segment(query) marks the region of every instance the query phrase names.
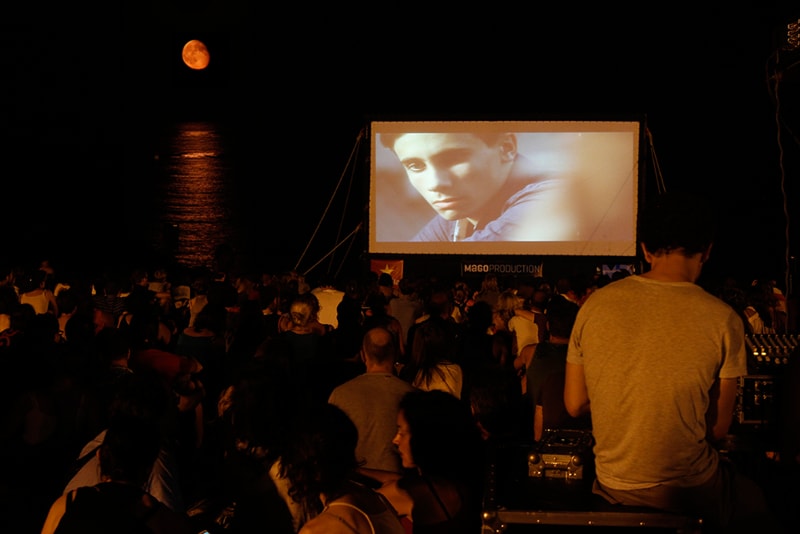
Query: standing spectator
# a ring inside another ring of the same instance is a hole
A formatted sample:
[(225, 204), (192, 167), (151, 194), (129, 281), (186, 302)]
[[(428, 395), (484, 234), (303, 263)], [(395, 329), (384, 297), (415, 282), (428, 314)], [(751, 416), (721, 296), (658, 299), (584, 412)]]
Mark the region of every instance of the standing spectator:
[(573, 418), (566, 412), (563, 395), (568, 344), (579, 306), (560, 295), (554, 295), (550, 300), (547, 316), (550, 335), (548, 340), (536, 345), (527, 368), (525, 378), (527, 384), (526, 388), (533, 416), (533, 435), (535, 440), (541, 440), (545, 428), (591, 429), (591, 420), (588, 414), (584, 414), (579, 418)]
[(765, 285), (755, 281), (745, 292), (746, 303), (743, 311), (747, 319), (750, 330), (753, 334), (775, 334), (776, 332), (773, 322), (774, 315), (770, 306), (773, 296), (771, 288), (765, 286)]
[(400, 473), (402, 470), (401, 460), (391, 441), (396, 431), (396, 419), (399, 402), (404, 394), (415, 388), (395, 375), (395, 363), (398, 354), (391, 333), (379, 326), (368, 331), (364, 337), (361, 356), (366, 368), (365, 372), (336, 387), (332, 392), (328, 400), (345, 411), (358, 429), (358, 444), (356, 448), (356, 456), (364, 461), (364, 467)]
[(468, 399), (473, 382), (478, 379), (487, 367), (499, 367), (495, 355), (495, 336), (490, 332), (493, 319), (493, 312), (491, 306), (486, 301), (477, 301), (470, 307), (465, 321), (459, 325), (460, 329), (457, 353), (458, 357), (458, 362), (463, 372), (464, 381), (462, 388), (462, 399)]
[[(0, 334), (11, 328), (11, 317), (19, 305), (19, 297), (12, 285), (0, 285)], [(4, 346), (7, 344), (3, 343), (0, 346)]]
[(103, 316), (103, 323), (116, 326), (119, 322), (119, 318), (125, 313), (127, 308), (126, 297), (122, 296), (123, 292), (123, 286), (118, 276), (112, 273), (107, 273), (95, 280), (94, 287), (94, 293), (91, 298), (92, 304), (96, 313)]
[(46, 287), (49, 276), (48, 271), (41, 269), (34, 269), (26, 279), (21, 287), (20, 300), (21, 304), (30, 304), (34, 309), (36, 313), (40, 315), (49, 313), (58, 318), (58, 305), (54, 294), (52, 290)]
[(480, 289), (473, 295), (473, 300), (478, 301), (484, 301), (489, 303), (493, 309), (496, 309), (497, 304), (501, 291), (497, 276), (493, 274), (487, 274), (482, 281)]
[(301, 401), (304, 396), (289, 379), (285, 368), (268, 359), (252, 360), (239, 369), (219, 398), (215, 417), (209, 423), (209, 438), (204, 444), (199, 469), (193, 470), (190, 482), (193, 489), (193, 522), (197, 527), (195, 532), (202, 532), (204, 527), (214, 532), (222, 528), (220, 522), (225, 521), (224, 532), (242, 534), (258, 532), (280, 534), (294, 534), (305, 519), (301, 506), (290, 498), (288, 481), (281, 473), (282, 459), (287, 448), (293, 445), (290, 429), (293, 422), (305, 422), (306, 405)]
[(454, 336), (458, 336), (459, 326), (453, 316), (454, 305), (451, 291), (443, 286), (434, 285), (423, 300), (425, 312), (411, 327), (405, 335), (406, 339), (405, 346), (411, 351), (414, 344), (414, 337), (418, 328), (430, 321), (439, 321), (443, 323), (443, 326), (450, 330)]
[(418, 296), (416, 290), (416, 286), (412, 280), (407, 277), (403, 277), (398, 284), (399, 295), (389, 301), (389, 313), (399, 321), (402, 334), (401, 340), (405, 343), (409, 331), (418, 318), (421, 317), (424, 311), (424, 306), (422, 301)]
[(344, 411), (332, 404), (326, 404), (321, 406), (304, 421), (302, 428), (294, 434), (294, 440), (285, 457), (284, 471), (291, 484), (290, 494), (295, 501), (302, 504), (309, 519), (299, 529), (299, 534), (405, 534), (405, 529), (393, 507), (383, 495), (363, 483), (363, 478), (358, 471), (360, 463), (355, 452), (358, 439), (358, 430)]
[(513, 335), (513, 354), (516, 359), (520, 352), (525, 346), (532, 344), (534, 345), (542, 341), (538, 325), (535, 320), (536, 314), (532, 309), (532, 299), (529, 298), (520, 300), (520, 305), (512, 310), (513, 313), (507, 322), (507, 328)]
[(42, 529), (42, 534), (98, 534), (108, 532), (131, 534), (146, 532), (157, 534), (193, 534), (188, 517), (184, 512), (172, 510), (142, 488), (150, 474), (160, 449), (160, 433), (158, 425), (154, 422), (137, 417), (127, 416), (114, 419), (108, 429), (98, 452), (101, 480), (97, 485), (79, 487), (56, 499), (50, 509)]
[[(63, 489), (64, 496), (83, 486), (93, 486), (101, 482), (100, 457), (96, 454), (103, 443), (112, 422), (119, 419), (135, 417), (161, 428), (159, 450), (145, 479), (139, 481), (141, 488), (168, 508), (179, 512), (183, 511), (185, 503), (176, 439), (175, 410), (174, 396), (154, 371), (144, 370), (134, 373), (119, 363), (109, 363), (104, 380), (97, 385), (104, 387), (96, 399), (106, 402), (98, 420), (100, 427), (94, 437), (84, 444), (72, 465), (72, 475)], [(124, 350), (120, 335), (112, 330), (104, 330), (100, 338), (108, 358), (113, 358), (118, 362), (121, 358), (117, 355)]]
[(710, 207), (698, 197), (677, 193), (664, 193), (643, 211), (639, 233), (641, 250), (651, 270), (641, 275), (632, 275), (600, 288), (580, 307), (568, 348), (564, 397), (567, 410), (575, 417), (591, 412), (594, 443), (596, 478), (593, 491), (612, 503), (650, 507), (683, 514), (697, 514), (713, 532), (782, 531), (768, 510), (762, 490), (721, 456), (716, 446), (727, 434), (732, 422), (739, 378), (747, 374), (744, 328), (739, 315), (728, 305), (696, 284), (711, 251), (715, 226)]
[(442, 391), (420, 391), (407, 392), (400, 404), (397, 420), (397, 432), (393, 441), (398, 448), (406, 471), (401, 476), (364, 469), (365, 474), (379, 480), (382, 484), (379, 491), (386, 495), (401, 517), (410, 519), (414, 533), (459, 534), (479, 534), (482, 530), (482, 503), (486, 462), (485, 446), (479, 429), (467, 404)]
[(206, 269), (199, 269), (193, 276), (191, 283), (191, 296), (187, 304), (189, 311), (189, 315), (188, 326), (192, 326), (198, 314), (205, 306), (208, 302), (208, 292), (211, 281), (211, 273)]
[(58, 318), (58, 341), (62, 342), (66, 341), (66, 325), (69, 320), (78, 310), (79, 301), (76, 289), (68, 287), (61, 290), (56, 297), (59, 311)]
[(362, 326), (366, 330), (376, 327), (382, 327), (389, 331), (392, 335), (401, 358), (406, 352), (406, 346), (403, 339), (405, 333), (399, 320), (389, 313), (389, 306), (388, 301), (383, 293), (379, 291), (373, 291), (367, 295), (364, 302), (365, 312), (364, 320)]
[(461, 398), (464, 379), (463, 371), (461, 365), (456, 362), (457, 352), (457, 338), (447, 322), (440, 319), (431, 319), (419, 325), (414, 337), (414, 343), (411, 348), (409, 361), (403, 372), (413, 386), (425, 390), (441, 390), (449, 393), (457, 398)]
[(317, 297), (320, 306), (319, 319), (322, 324), (329, 324), (334, 328), (338, 327), (337, 308), (344, 297), (345, 293), (336, 287), (333, 281), (327, 277), (323, 277), (318, 286), (311, 290), (311, 293)]
[(377, 284), (377, 290), (384, 296), (387, 306), (387, 314), (388, 312), (388, 303), (393, 299), (397, 297), (394, 280), (390, 274), (385, 272), (379, 273)]

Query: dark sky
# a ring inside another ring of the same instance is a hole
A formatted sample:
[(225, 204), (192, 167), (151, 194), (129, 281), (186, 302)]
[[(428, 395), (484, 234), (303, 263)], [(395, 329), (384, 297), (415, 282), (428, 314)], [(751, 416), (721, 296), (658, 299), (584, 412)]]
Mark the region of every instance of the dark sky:
[[(622, 8), (565, 6), (544, 8), (538, 3), (483, 5), (459, 2), (373, 2), (360, 9), (329, 3), (278, 7), (240, 0), (175, 0), (159, 2), (105, 2), (102, 7), (16, 6), (0, 22), (0, 63), (4, 108), (1, 114), (6, 208), (0, 221), (12, 229), (11, 245), (29, 245), (29, 237), (48, 233), (56, 220), (80, 219), (82, 238), (95, 230), (100, 239), (113, 239), (108, 229), (125, 226), (119, 219), (125, 205), (160, 124), (178, 118), (222, 118), (237, 125), (246, 148), (271, 163), (252, 179), (254, 187), (292, 193), (299, 184), (325, 198), (346, 166), (356, 138), (369, 119), (440, 118), (468, 119), (591, 118), (645, 117), (652, 141), (643, 154), (647, 161), (646, 190), (655, 190), (658, 174), (667, 188), (695, 187), (713, 195), (720, 208), (724, 230), (718, 242), (719, 260), (782, 279), (787, 261), (785, 204), (797, 213), (799, 180), (800, 53), (786, 45), (786, 24), (800, 18), (800, 8), (785, 2), (704, 5), (658, 2)], [(212, 63), (205, 72), (190, 72), (180, 63), (180, 46), (189, 38), (203, 39), (212, 51)], [(789, 233), (796, 255), (798, 224)], [(321, 207), (326, 199), (317, 199), (306, 206)]]

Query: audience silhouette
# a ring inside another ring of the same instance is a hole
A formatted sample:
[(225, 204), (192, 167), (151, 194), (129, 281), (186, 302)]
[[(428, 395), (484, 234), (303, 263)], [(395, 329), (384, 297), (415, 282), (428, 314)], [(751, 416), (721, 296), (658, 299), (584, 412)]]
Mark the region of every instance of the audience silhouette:
[[(351, 496), (375, 524), (376, 496), (355, 484), (378, 487), (388, 496), (389, 477), (408, 498), (427, 503), (415, 511), (389, 496), (399, 515), (407, 515), (406, 527), (414, 532), (436, 532), (436, 509), (423, 497), (425, 477), (447, 481), (452, 472), (438, 472), (460, 457), (466, 478), (455, 481), (469, 489), (464, 502), (470, 532), (479, 527), (482, 487), (477, 474), (483, 467), (486, 449), (501, 443), (534, 440), (534, 404), (540, 404), (545, 426), (571, 424), (557, 405), (552, 413), (547, 404), (564, 387), (561, 358), (547, 361), (542, 352), (565, 335), (557, 323), (557, 289), (574, 299), (577, 307), (592, 297), (575, 276), (538, 277), (520, 282), (511, 276), (457, 276), (452, 281), (432, 275), (404, 278), (389, 301), (378, 275), (324, 280), (341, 290), (334, 325), (321, 322), (319, 300), (296, 273), (238, 270), (222, 247), (217, 261), (211, 266), (183, 268), (161, 262), (137, 262), (128, 269), (112, 262), (79, 273), (59, 264), (58, 277), (42, 269), (43, 293), (56, 285), (55, 306), (26, 296), (29, 275), (40, 273), (5, 260), (0, 269), (0, 362), (3, 435), (0, 450), (8, 460), (0, 472), (0, 492), (10, 510), (4, 518), (24, 516), (26, 524), (13, 532), (41, 532), (51, 505), (79, 488), (102, 484), (95, 448), (103, 444), (119, 413), (127, 412), (120, 398), (134, 382), (155, 379), (168, 402), (159, 421), (161, 446), (141, 487), (142, 500), (187, 517), (193, 532), (296, 532), (303, 524), (310, 530), (322, 508), (302, 510), (300, 492), (291, 493), (296, 473), (283, 466), (283, 457), (312, 433), (325, 432), (306, 416), (326, 413), (328, 403), (340, 408), (359, 435), (353, 450), (364, 479), (351, 473), (326, 497), (335, 502), (338, 494)], [(466, 441), (455, 444), (423, 424), (418, 412), (426, 406), (441, 417), (424, 424), (444, 426), (442, 417), (451, 417)], [(441, 399), (400, 406), (406, 394), (441, 389), (459, 405)], [(745, 321), (745, 295), (756, 292), (750, 283), (724, 288)], [(419, 441), (404, 463), (397, 424), (407, 425)], [(789, 483), (777, 465), (759, 481)], [(163, 285), (170, 282), (190, 290), (171, 301)], [(795, 472), (794, 449), (782, 450), (783, 466)], [(170, 272), (169, 281), (152, 279), (147, 273)], [(460, 525), (459, 511), (452, 510), (451, 521)], [(444, 498), (450, 495), (447, 484), (438, 489)], [(59, 512), (48, 520), (54, 530)], [(307, 460), (320, 452), (307, 448)], [(262, 516), (268, 508), (271, 518), (266, 524)], [(306, 429), (292, 424), (305, 419)], [(614, 281), (596, 280), (597, 287)]]

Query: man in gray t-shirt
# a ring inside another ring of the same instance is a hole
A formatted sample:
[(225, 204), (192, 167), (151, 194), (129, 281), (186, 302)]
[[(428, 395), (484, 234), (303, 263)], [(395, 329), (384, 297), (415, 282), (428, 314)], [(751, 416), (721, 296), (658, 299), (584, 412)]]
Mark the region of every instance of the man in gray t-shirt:
[(400, 400), (406, 393), (415, 389), (412, 385), (396, 376), (394, 366), (398, 352), (396, 341), (389, 331), (381, 327), (371, 329), (365, 334), (361, 353), (361, 357), (366, 367), (366, 372), (339, 385), (331, 392), (328, 401), (342, 409), (351, 418), (358, 430), (357, 459), (365, 461), (364, 468), (383, 470), (398, 473), (402, 472), (402, 465), (398, 452), (392, 442), (397, 430), (397, 413)]
[(573, 417), (590, 412), (593, 427), (596, 476), (593, 491), (613, 503), (649, 507), (701, 517), (712, 532), (729, 532), (741, 527), (780, 532), (767, 508), (761, 489), (720, 456), (717, 446), (726, 436), (732, 422), (739, 377), (747, 374), (743, 321), (732, 308), (696, 284), (711, 249), (715, 221), (708, 205), (695, 196), (663, 193), (643, 212), (639, 236), (644, 259), (650, 266), (650, 271), (616, 281), (594, 292), (580, 308), (569, 340), (564, 397), (566, 408)]

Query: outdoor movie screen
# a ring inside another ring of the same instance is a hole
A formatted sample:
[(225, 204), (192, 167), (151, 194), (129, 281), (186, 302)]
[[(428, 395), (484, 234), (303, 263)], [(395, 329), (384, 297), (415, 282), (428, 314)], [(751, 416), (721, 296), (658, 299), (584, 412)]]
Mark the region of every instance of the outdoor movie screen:
[(370, 170), (369, 253), (382, 254), (539, 255), (590, 256), (636, 256), (636, 226), (640, 184), (640, 152), (641, 120), (623, 121), (376, 121), (370, 123)]

